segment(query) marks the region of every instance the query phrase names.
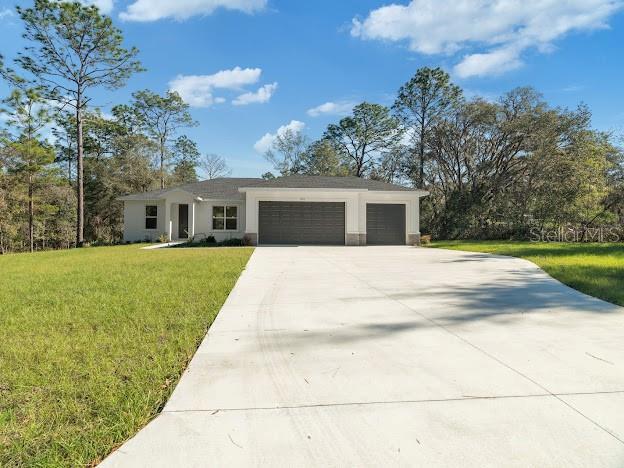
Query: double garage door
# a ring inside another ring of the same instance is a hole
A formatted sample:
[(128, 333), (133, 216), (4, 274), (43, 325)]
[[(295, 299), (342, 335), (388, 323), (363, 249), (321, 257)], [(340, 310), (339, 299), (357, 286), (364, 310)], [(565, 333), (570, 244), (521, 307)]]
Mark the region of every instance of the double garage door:
[[(303, 202), (259, 201), (259, 244), (294, 244), (345, 245), (345, 204), (341, 202)], [(373, 245), (405, 244), (405, 204), (367, 204), (367, 243)]]

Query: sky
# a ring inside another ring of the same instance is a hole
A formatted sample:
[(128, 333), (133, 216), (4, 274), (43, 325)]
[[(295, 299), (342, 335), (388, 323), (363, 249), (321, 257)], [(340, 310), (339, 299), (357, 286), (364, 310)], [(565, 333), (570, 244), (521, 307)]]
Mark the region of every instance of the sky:
[[(169, 89), (178, 91), (191, 106), (191, 114), (200, 124), (184, 133), (196, 140), (202, 153), (215, 153), (225, 157), (235, 177), (256, 177), (272, 168), (262, 155), (276, 134), (287, 128), (302, 130), (311, 140), (320, 137), (327, 125), (348, 114), (354, 104), (365, 101), (391, 105), (399, 87), (422, 66), (441, 66), (468, 95), (493, 99), (516, 86), (533, 86), (554, 106), (573, 108), (584, 102), (592, 111), (594, 128), (624, 134), (624, 0), (339, 0), (82, 0), (97, 5), (122, 30), (126, 46), (137, 46), (145, 72), (134, 75), (123, 89), (112, 91), (99, 89), (92, 92), (93, 103), (107, 113), (113, 105), (130, 101), (132, 92), (146, 88), (162, 94)], [(31, 2), (0, 0), (0, 52), (8, 63), (25, 44), (21, 38), (22, 27), (14, 5), (30, 6)], [(0, 95), (6, 95), (7, 87), (0, 83)]]

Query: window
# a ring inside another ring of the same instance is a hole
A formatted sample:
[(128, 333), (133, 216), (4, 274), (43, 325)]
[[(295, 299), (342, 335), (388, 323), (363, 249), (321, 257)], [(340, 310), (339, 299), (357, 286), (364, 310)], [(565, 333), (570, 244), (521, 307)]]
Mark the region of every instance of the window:
[(213, 230), (237, 230), (237, 206), (213, 206)]
[(153, 230), (157, 229), (157, 217), (158, 211), (157, 206), (153, 205), (146, 205), (145, 210), (145, 229), (149, 229)]

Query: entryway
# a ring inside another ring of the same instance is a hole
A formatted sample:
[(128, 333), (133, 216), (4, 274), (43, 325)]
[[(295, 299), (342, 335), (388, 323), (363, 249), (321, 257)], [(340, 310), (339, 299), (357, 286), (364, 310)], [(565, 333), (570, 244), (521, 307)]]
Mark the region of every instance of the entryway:
[(178, 219), (178, 237), (181, 239), (188, 239), (188, 222), (189, 204), (179, 204)]

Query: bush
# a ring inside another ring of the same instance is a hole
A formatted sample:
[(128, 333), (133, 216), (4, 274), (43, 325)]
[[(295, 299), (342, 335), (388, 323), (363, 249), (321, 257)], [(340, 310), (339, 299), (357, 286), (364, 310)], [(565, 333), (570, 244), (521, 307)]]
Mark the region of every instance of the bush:
[(218, 245), (220, 246), (227, 247), (237, 247), (244, 246), (245, 244), (243, 240), (244, 239), (236, 238), (231, 238), (220, 242)]
[(420, 243), (421, 241), (421, 245), (430, 245), (431, 243), (431, 235), (422, 235), (421, 238)]
[(203, 242), (209, 244), (216, 244), (217, 242), (214, 236), (212, 235), (210, 235), (206, 237)]
[(169, 242), (169, 238), (167, 234), (166, 233), (162, 233), (158, 238), (158, 242), (163, 243), (167, 243)]

